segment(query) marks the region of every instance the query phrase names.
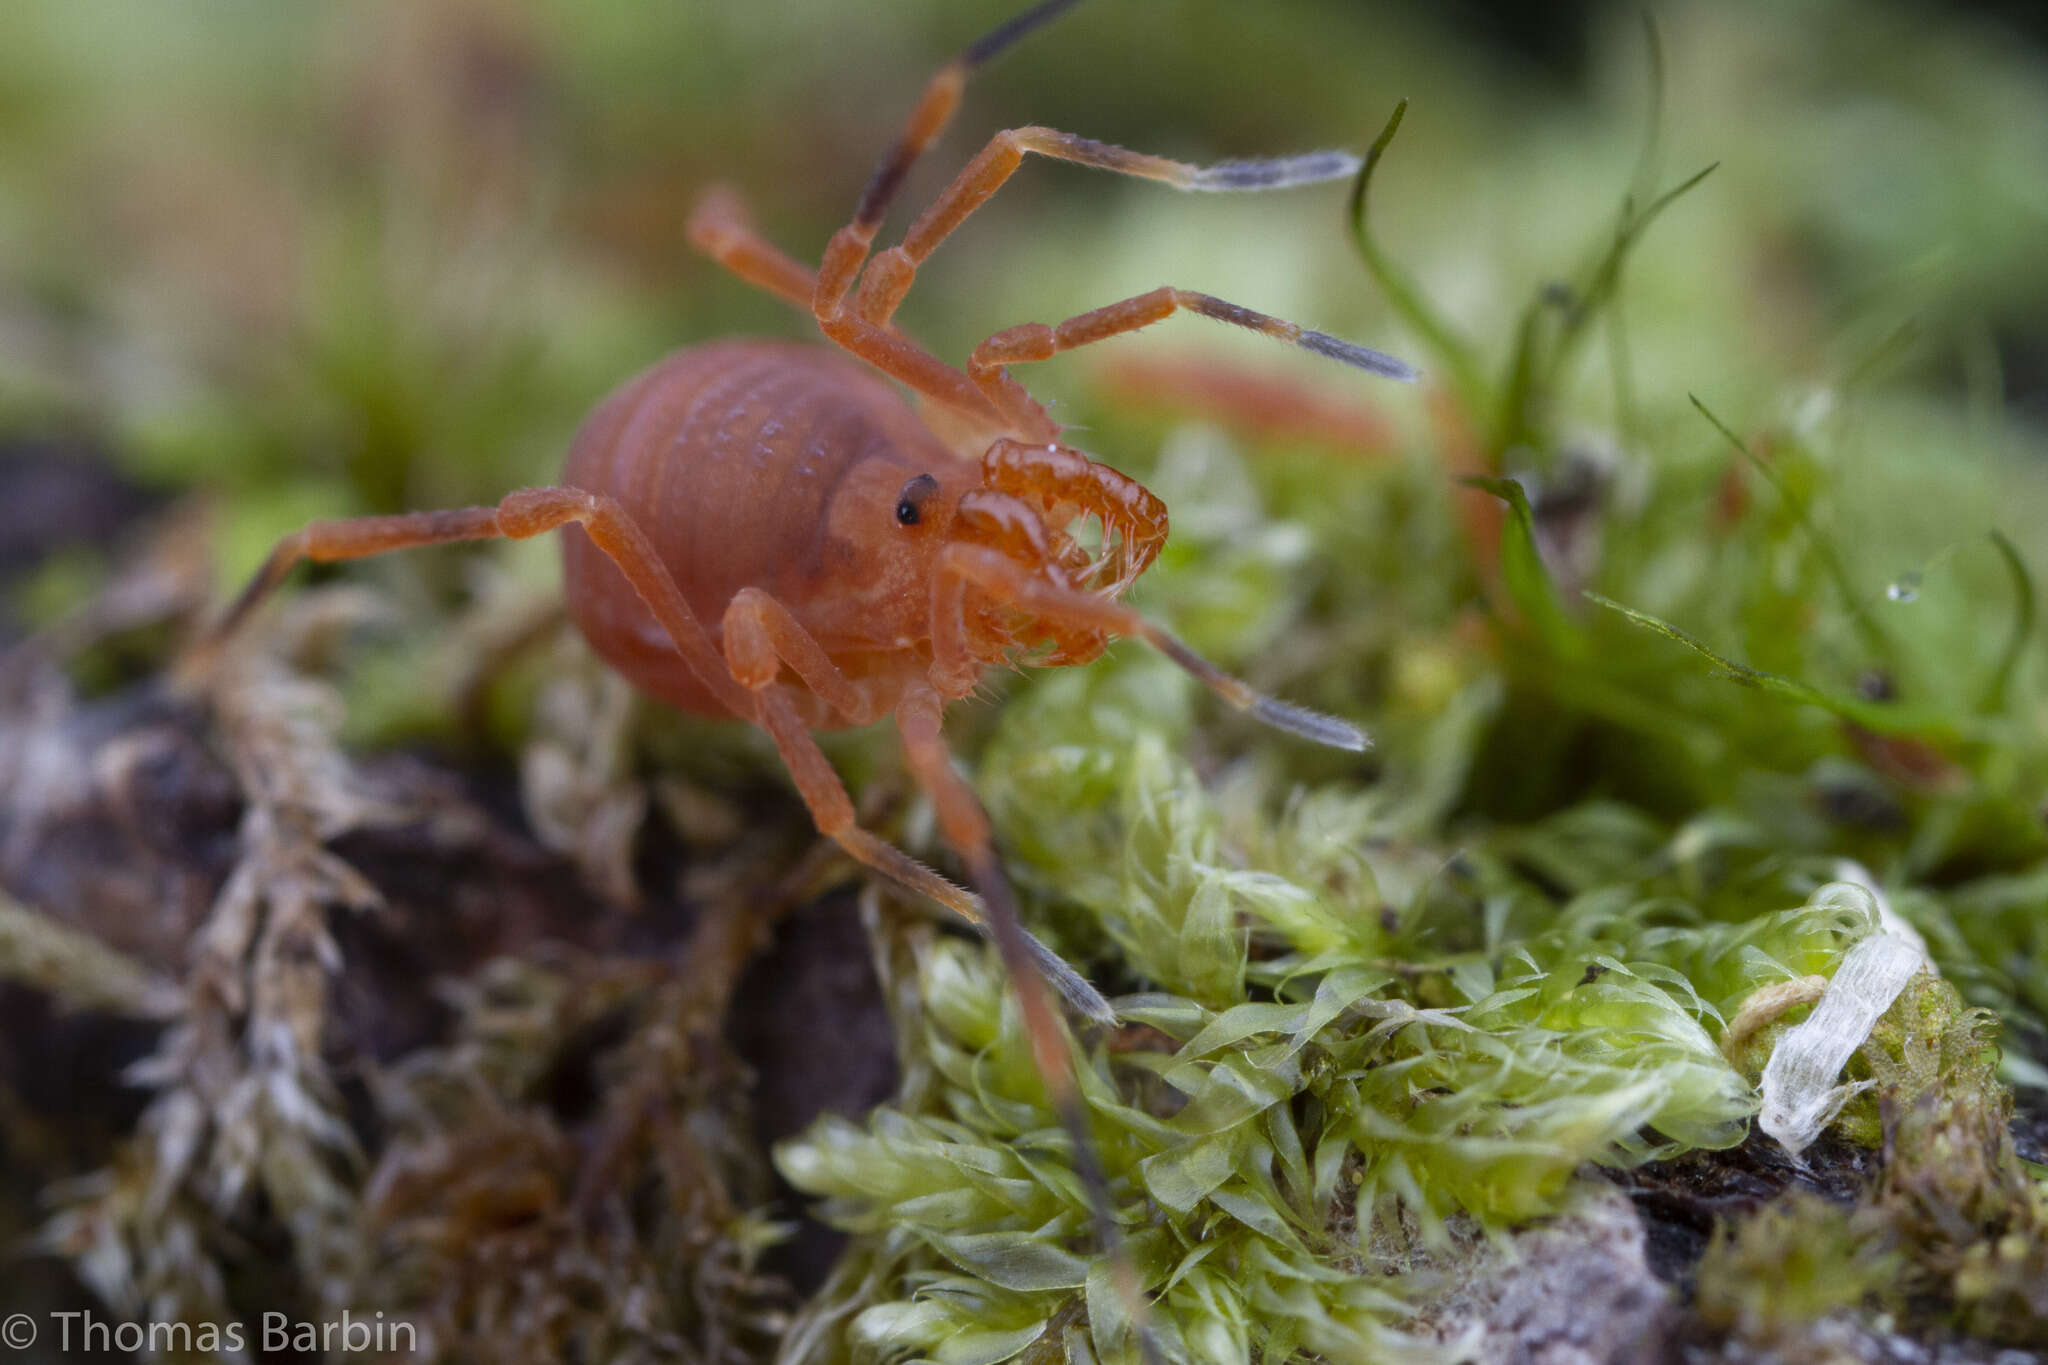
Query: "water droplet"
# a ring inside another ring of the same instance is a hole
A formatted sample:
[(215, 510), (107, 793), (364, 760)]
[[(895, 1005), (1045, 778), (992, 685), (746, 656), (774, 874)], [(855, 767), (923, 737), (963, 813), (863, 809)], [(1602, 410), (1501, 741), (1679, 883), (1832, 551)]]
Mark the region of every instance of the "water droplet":
[(1893, 602), (1910, 603), (1917, 601), (1921, 582), (1921, 575), (1917, 570), (1905, 574), (1887, 586), (1886, 597)]

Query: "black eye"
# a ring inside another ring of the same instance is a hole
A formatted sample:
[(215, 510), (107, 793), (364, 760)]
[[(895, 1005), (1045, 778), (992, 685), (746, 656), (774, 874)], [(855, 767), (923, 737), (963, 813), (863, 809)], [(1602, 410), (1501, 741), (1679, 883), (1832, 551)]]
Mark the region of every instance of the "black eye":
[(920, 522), (922, 503), (939, 489), (937, 480), (929, 474), (922, 474), (907, 482), (900, 494), (895, 510), (896, 519), (904, 526), (914, 526)]

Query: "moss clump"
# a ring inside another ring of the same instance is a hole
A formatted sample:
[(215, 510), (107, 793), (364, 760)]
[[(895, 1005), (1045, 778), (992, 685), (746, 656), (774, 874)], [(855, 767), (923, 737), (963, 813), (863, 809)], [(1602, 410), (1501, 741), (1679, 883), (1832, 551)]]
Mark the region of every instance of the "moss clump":
[(1928, 973), (1915, 978), (1879, 1022), (1850, 1069), (1869, 1086), (1834, 1121), (1842, 1134), (1884, 1149), (1881, 1170), (1849, 1206), (1798, 1193), (1775, 1201), (1750, 1217), (1719, 1227), (1699, 1267), (1696, 1310), (1708, 1326), (1763, 1342), (1795, 1337), (1820, 1317), (1868, 1303), (1903, 1323), (1954, 1330), (2008, 1345), (2048, 1345), (2048, 1186), (2016, 1156), (2010, 1130), (2011, 1096), (1996, 1076), (1995, 1019), (1964, 1004), (1954, 987)]
[[(1387, 884), (1414, 870), (1397, 846), (1399, 813), (1357, 793), (1328, 792), (1274, 809), (1202, 785), (1156, 727), (1188, 712), (1179, 674), (1143, 656), (1048, 681), (1009, 708), (984, 756), (981, 779), (1014, 843), (1013, 863), (1065, 893), (1154, 990), (1118, 1002), (1133, 1027), (1084, 1059), (1096, 1136), (1164, 1336), (1201, 1361), (1387, 1350), (1408, 1286), (1390, 1271), (1388, 1238), (1440, 1243), (1454, 1213), (1498, 1229), (1550, 1210), (1580, 1166), (1735, 1142), (1753, 1102), (1715, 1042), (1725, 1012), (1760, 983), (1825, 971), (1868, 922), (1831, 896), (1761, 914), (1799, 878), (1749, 861), (1702, 869), (1703, 830), (1666, 834), (1629, 812), (1593, 806), (1473, 847), (1444, 887), (1425, 877), (1399, 894)], [(1052, 1323), (1102, 1322), (1101, 1267), (1080, 1248), (1087, 1213), (1022, 1037), (1000, 1006), (994, 962), (978, 946), (920, 942), (909, 979), (923, 1008), (904, 1018), (916, 1071), (901, 1101), (862, 1126), (835, 1119), (780, 1152), (783, 1171), (868, 1248), (832, 1312), (866, 1302), (849, 1329), (863, 1349), (964, 1360), (1034, 1339)], [(1559, 904), (1526, 868), (1597, 884)], [(1129, 1346), (1097, 1330), (1098, 1355)], [(912, 1292), (874, 1304), (884, 1282)]]
[(1769, 1204), (1750, 1218), (1718, 1227), (1698, 1266), (1694, 1310), (1710, 1328), (1765, 1345), (1796, 1337), (1814, 1321), (1841, 1310), (1856, 1308), (1879, 1290), (1898, 1267), (1901, 1258), (1880, 1248), (1856, 1226), (1851, 1210), (1813, 1195), (1795, 1194)]
[[(1645, 220), (1630, 213), (1580, 295), (1532, 304), (1497, 389), (1435, 320), (1417, 324), (1450, 358), (1462, 408), (1438, 441), (1473, 433), (1474, 504), (1441, 499), (1442, 463), (1244, 472), (1212, 444), (1169, 446), (1156, 477), (1193, 533), (1153, 574), (1169, 602), (1233, 607), (1194, 615), (1209, 649), (1248, 662), (1257, 681), (1381, 723), (1378, 780), (1197, 725), (1192, 688), (1159, 660), (1129, 656), (1019, 687), (981, 751), (977, 777), (1016, 871), (1069, 954), (1144, 989), (1118, 1002), (1137, 1029), (1083, 1048), (1082, 1068), (1116, 1203), (1168, 1352), (1203, 1361), (1387, 1354), (1428, 1282), (1402, 1250), (1447, 1242), (1453, 1225), (1498, 1235), (1557, 1208), (1579, 1171), (1737, 1143), (1755, 1106), (1753, 1080), (1796, 1011), (1754, 1028), (1740, 1013), (1760, 993), (1826, 982), (1887, 895), (1930, 941), (1935, 963), (1984, 1003), (2028, 999), (2020, 926), (1974, 910), (1983, 868), (2037, 867), (2048, 843), (2030, 822), (2047, 751), (2013, 682), (2033, 667), (2018, 630), (1962, 645), (1947, 623), (1877, 618), (1827, 515), (1846, 477), (1828, 432), (1771, 428), (1767, 457), (1712, 415), (1635, 468), (1603, 465), (1558, 434), (1570, 357)], [(1082, 1233), (1086, 1215), (1016, 1029), (978, 994), (996, 975), (978, 951), (926, 946), (902, 977), (925, 1006), (904, 1020), (919, 1081), (864, 1126), (833, 1120), (780, 1151), (783, 1170), (861, 1240), (805, 1343), (810, 1351), (988, 1361), (1018, 1349), (1122, 1359), (1136, 1351)], [(1970, 1321), (1974, 1302), (2010, 1304), (2006, 1264), (1976, 1230), (2031, 1226), (2021, 1189), (1967, 1174), (1951, 1173), (1980, 1199), (1944, 1243), (1908, 1244), (1895, 1222), (1801, 1201), (1717, 1240), (1701, 1310), (1725, 1329), (1765, 1338), (1888, 1293), (1886, 1274), (1938, 1244), (1935, 1298)], [(1875, 1083), (1848, 1121), (1866, 1139), (1883, 1095), (2000, 1095), (1980, 1022), (1953, 988), (1931, 975), (1892, 1008), (1850, 1079)], [(1220, 551), (1248, 493), (1265, 497), (1264, 524), (1300, 527), (1289, 591), (1274, 591), (1278, 536)], [(2006, 540), (1981, 562), (2028, 620), (2030, 572)], [(1870, 888), (1842, 895), (1845, 857), (1883, 869)], [(1360, 240), (1381, 281), (1398, 281), (1359, 221)], [(1840, 794), (1874, 793), (1877, 815)]]
[(1981, 1012), (1964, 1009), (1952, 986), (1925, 979), (1907, 993), (1865, 1055), (1877, 1082), (1887, 1160), (1869, 1202), (1866, 1220), (1902, 1254), (1906, 1272), (1890, 1286), (1890, 1300), (1903, 1309), (1945, 1316), (1967, 1332), (2014, 1345), (2048, 1346), (2048, 1183), (2017, 1156), (2011, 1132), (2012, 1096), (1995, 1078), (1995, 1051), (1987, 1045), (1995, 1024)]
[[(1367, 786), (1321, 756), (1242, 749), (1196, 724), (1191, 687), (1162, 662), (1133, 656), (1019, 687), (981, 753), (977, 777), (1019, 876), (1071, 955), (1145, 988), (1119, 1004), (1147, 1041), (1096, 1039), (1082, 1061), (1115, 1198), (1168, 1349), (1202, 1360), (1386, 1353), (1425, 1280), (1395, 1251), (1445, 1240), (1455, 1219), (1497, 1235), (1554, 1209), (1581, 1168), (1737, 1143), (1755, 1104), (1751, 1082), (1795, 1013), (1720, 1047), (1756, 993), (1829, 978), (1852, 943), (1878, 930), (1874, 891), (1840, 894), (1845, 856), (1875, 863), (1945, 970), (1984, 1002), (2020, 1000), (2029, 983), (1986, 914), (1955, 920), (1981, 867), (2035, 866), (2048, 847), (2029, 819), (2047, 752), (2011, 682), (2024, 671), (2008, 631), (1937, 678), (1918, 622), (1878, 621), (1822, 512), (1843, 476), (1823, 433), (1773, 429), (1768, 459), (1702, 409), (1710, 460), (1672, 455), (1620, 474), (1574, 452), (1555, 427), (1582, 308), (1603, 306), (1642, 220), (1629, 216), (1582, 300), (1532, 306), (1498, 391), (1460, 372), (1463, 432), (1479, 431), (1477, 490), (1499, 505), (1443, 535), (1458, 511), (1429, 492), (1443, 471), (1425, 464), (1228, 476), (1229, 451), (1169, 446), (1155, 482), (1175, 485), (1196, 545), (1154, 571), (1169, 601), (1236, 605), (1202, 617), (1209, 649), (1250, 662), (1256, 681), (1382, 721), (1379, 781)], [(927, 949), (909, 980), (927, 1005), (905, 1023), (929, 1079), (865, 1126), (833, 1121), (781, 1150), (784, 1172), (863, 1239), (820, 1316), (851, 1315), (845, 1339), (821, 1331), (814, 1348), (980, 1360), (1024, 1347), (1121, 1358), (1135, 1350), (1080, 1234), (1085, 1216), (1065, 1163), (1032, 1162), (1062, 1148), (1013, 1028), (987, 1003), (967, 1012), (956, 984), (976, 954)], [(1717, 1242), (1710, 1313), (1736, 1330), (1765, 1334), (1863, 1301), (1902, 1250), (1873, 1226), (1803, 1205)], [(1997, 1089), (1976, 1016), (1947, 985), (1911, 993), (1868, 1047), (1862, 1077), (1895, 1094)], [(1303, 529), (1293, 592), (1274, 594), (1257, 549), (1202, 557), (1204, 529), (1233, 525), (1224, 492), (1265, 494), (1264, 521)], [(1703, 543), (1700, 510), (1718, 484), (1757, 482)], [(2004, 562), (2022, 623), (2031, 591), (2026, 564), (1995, 538)], [(1878, 793), (1882, 819), (1837, 796), (1844, 784)], [(1413, 549), (1443, 555), (1438, 574), (1418, 577)]]
[(1913, 979), (1876, 1025), (1845, 1074), (1869, 1085), (1845, 1107), (1834, 1123), (1844, 1135), (1870, 1148), (1884, 1140), (1885, 1115), (1913, 1110), (1936, 1095), (1958, 1105), (2004, 1105), (2010, 1117), (2010, 1097), (1997, 1080), (1997, 1019), (1990, 1011), (1968, 1008), (1953, 985), (1925, 972)]

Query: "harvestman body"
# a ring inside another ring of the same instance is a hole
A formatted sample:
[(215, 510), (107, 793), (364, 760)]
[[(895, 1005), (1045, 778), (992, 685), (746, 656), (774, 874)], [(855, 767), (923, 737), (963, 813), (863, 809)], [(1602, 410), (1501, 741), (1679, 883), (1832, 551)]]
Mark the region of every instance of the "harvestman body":
[[(795, 343), (726, 340), (678, 351), (627, 382), (597, 407), (578, 433), (560, 486), (515, 491), (495, 506), (315, 523), (284, 539), (192, 656), (202, 665), (299, 560), (336, 561), (452, 541), (530, 537), (563, 528), (566, 602), (592, 649), (644, 691), (686, 711), (744, 719), (768, 731), (819, 829), (864, 865), (988, 928), (1018, 993), (1037, 1060), (1095, 1204), (1097, 1229), (1134, 1309), (1139, 1298), (1111, 1219), (1068, 1054), (1043, 981), (1096, 1021), (1115, 1018), (1099, 993), (1022, 929), (978, 799), (952, 766), (940, 730), (945, 703), (970, 694), (986, 669), (1022, 658), (1043, 666), (1091, 661), (1116, 637), (1136, 636), (1159, 648), (1235, 707), (1313, 741), (1357, 750), (1366, 740), (1354, 727), (1262, 696), (1221, 672), (1118, 600), (1165, 543), (1167, 509), (1141, 485), (1060, 442), (1060, 428), (1009, 374), (1009, 368), (1134, 330), (1183, 310), (1249, 329), (1380, 376), (1414, 377), (1394, 358), (1203, 294), (1165, 287), (1051, 325), (1027, 324), (994, 334), (957, 369), (924, 350), (890, 321), (921, 263), (1033, 153), (1198, 190), (1261, 190), (1352, 176), (1357, 159), (1339, 152), (1200, 168), (1033, 126), (999, 132), (911, 227), (902, 244), (869, 257), (872, 240), (908, 168), (948, 124), (971, 71), (1076, 0), (1047, 0), (975, 43), (931, 79), (903, 132), (813, 272), (756, 236), (732, 191), (711, 189), (690, 217), (690, 242), (742, 278), (807, 310), (843, 353)], [(846, 791), (809, 732), (866, 723), (893, 714), (910, 764), (980, 896), (972, 895), (858, 826)], [(944, 412), (944, 441), (881, 375)], [(1102, 531), (1094, 553), (1070, 532), (1091, 517)]]

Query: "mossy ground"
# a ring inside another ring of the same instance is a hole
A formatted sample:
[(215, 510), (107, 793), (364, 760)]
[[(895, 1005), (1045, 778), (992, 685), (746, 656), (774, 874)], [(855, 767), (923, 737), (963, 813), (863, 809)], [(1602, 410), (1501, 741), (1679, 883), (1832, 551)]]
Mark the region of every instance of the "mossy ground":
[[(2048, 72), (2022, 46), (1909, 9), (1679, 7), (1604, 27), (1578, 104), (1434, 31), (1300, 5), (1255, 22), (1221, 5), (1162, 39), (1141, 8), (1095, 0), (975, 87), (976, 128), (1032, 121), (1210, 157), (1382, 138), (1357, 193), (1203, 202), (1034, 168), (934, 263), (906, 316), (948, 355), (1018, 318), (1056, 318), (1170, 279), (1388, 347), (1429, 372), (1419, 390), (1371, 387), (1247, 345), (1195, 356), (1162, 332), (1047, 377), (1086, 444), (1168, 500), (1174, 539), (1133, 599), (1263, 689), (1364, 723), (1377, 745), (1362, 762), (1256, 731), (1135, 645), (1083, 669), (1006, 676), (951, 721), (1036, 929), (1117, 998), (1125, 1027), (1075, 1038), (1095, 1139), (1168, 1356), (1208, 1362), (1506, 1355), (1547, 1263), (1596, 1253), (1619, 1358), (1808, 1358), (1843, 1334), (2048, 1347), (2048, 1194), (2012, 1105), (2048, 1088), (2048, 667), (2035, 600), (2048, 495), (2039, 412)], [(738, 977), (778, 909), (854, 911), (758, 736), (642, 705), (560, 632), (544, 546), (383, 562), (292, 595), (203, 715), (167, 700), (156, 676), (212, 589), (306, 517), (477, 500), (544, 478), (587, 402), (670, 344), (796, 324), (681, 258), (687, 194), (710, 178), (746, 180), (774, 234), (802, 252), (821, 241), (925, 66), (976, 28), (948, 6), (897, 29), (795, 6), (785, 25), (685, 7), (640, 22), (566, 7), (449, 0), (276, 13), (218, 36), (89, 2), (10, 15), (0, 240), (14, 243), (7, 426), (106, 433), (127, 537), (16, 567), (13, 616), (47, 631), (7, 662), (0, 947), (5, 1227), (39, 1236), (46, 1293), (153, 1319), (368, 1308), (416, 1315), (437, 1353), (605, 1359), (1128, 1359), (1135, 1354), (1061, 1136), (987, 947), (868, 892), (854, 985), (786, 995)], [(1752, 1131), (1760, 1072), (1884, 907), (1924, 939), (1929, 959), (1850, 1057), (1831, 1130), (1804, 1166)], [(766, 1110), (823, 1033), (843, 1044), (847, 1110), (766, 1152), (728, 1038), (755, 1038)], [(891, 837), (937, 857), (886, 730), (834, 739), (832, 756)], [(814, 1296), (790, 1291), (769, 1162), (850, 1240)], [(1700, 1243), (1667, 1264), (1615, 1189), (1649, 1222), (1679, 1214)], [(38, 1039), (77, 1050), (79, 1089), (50, 1085)], [(823, 74), (790, 57), (822, 37), (850, 60)]]

